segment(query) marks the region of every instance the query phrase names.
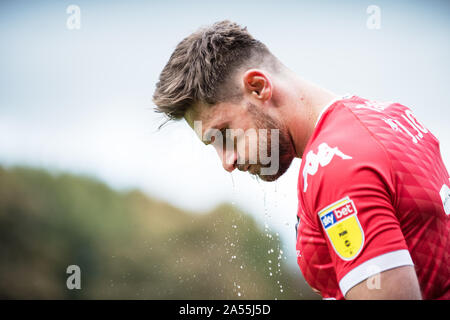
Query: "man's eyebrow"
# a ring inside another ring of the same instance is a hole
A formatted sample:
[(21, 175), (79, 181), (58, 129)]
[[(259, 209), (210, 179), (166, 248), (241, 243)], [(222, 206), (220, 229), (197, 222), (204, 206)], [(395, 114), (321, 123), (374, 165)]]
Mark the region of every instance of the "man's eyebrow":
[(208, 129), (216, 129), (221, 130), (228, 125), (228, 122), (224, 120), (220, 119), (219, 119), (215, 121), (214, 120), (208, 121), (210, 122), (208, 127), (210, 128)]

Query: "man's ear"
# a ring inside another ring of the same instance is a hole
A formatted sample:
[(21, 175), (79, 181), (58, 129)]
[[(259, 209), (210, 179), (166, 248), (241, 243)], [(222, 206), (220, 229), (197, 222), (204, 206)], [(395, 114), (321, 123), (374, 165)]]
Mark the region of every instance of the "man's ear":
[(272, 96), (272, 84), (270, 79), (268, 75), (262, 71), (255, 69), (250, 70), (246, 71), (243, 77), (244, 87), (247, 93), (251, 94), (255, 98), (264, 101), (270, 100)]

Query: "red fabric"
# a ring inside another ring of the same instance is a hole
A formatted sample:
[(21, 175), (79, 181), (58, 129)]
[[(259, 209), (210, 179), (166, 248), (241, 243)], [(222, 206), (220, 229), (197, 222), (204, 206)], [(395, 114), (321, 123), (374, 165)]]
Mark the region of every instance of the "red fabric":
[[(449, 175), (441, 159), (438, 141), (412, 114), (408, 108), (396, 103), (381, 104), (354, 96), (334, 103), (323, 113), (304, 152), (298, 180), (298, 195), (299, 201), (297, 235), (297, 249), (298, 263), (306, 281), (325, 298), (344, 299), (338, 282), (350, 271), (365, 261), (396, 250), (407, 249), (414, 263), (424, 299), (450, 299), (449, 215), (445, 213), (440, 191), (444, 184), (450, 186)], [(324, 226), (327, 220), (322, 221), (317, 213), (342, 198), (347, 205), (337, 209), (333, 216), (343, 217), (342, 212), (355, 215), (362, 230), (364, 240), (359, 253), (353, 249), (351, 259), (343, 259), (334, 248)]]

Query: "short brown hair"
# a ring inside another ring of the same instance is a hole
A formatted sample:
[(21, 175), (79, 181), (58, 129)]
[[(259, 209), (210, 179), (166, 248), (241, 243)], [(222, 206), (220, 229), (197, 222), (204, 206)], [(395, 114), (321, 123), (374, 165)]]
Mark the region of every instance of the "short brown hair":
[(156, 111), (165, 114), (170, 120), (181, 119), (187, 110), (193, 103), (201, 102), (213, 105), (226, 99), (232, 94), (229, 90), (221, 90), (234, 71), (246, 62), (250, 62), (255, 67), (270, 53), (265, 45), (251, 36), (246, 27), (242, 27), (235, 23), (226, 20), (217, 22), (210, 26), (201, 28), (184, 39), (178, 44), (160, 75), (153, 97), (153, 101), (157, 107)]

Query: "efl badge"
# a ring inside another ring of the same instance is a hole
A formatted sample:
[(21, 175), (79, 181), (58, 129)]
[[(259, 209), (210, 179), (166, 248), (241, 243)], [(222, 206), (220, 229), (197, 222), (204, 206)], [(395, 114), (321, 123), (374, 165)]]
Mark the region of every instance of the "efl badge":
[(364, 234), (357, 216), (357, 211), (353, 201), (348, 197), (346, 197), (321, 210), (318, 214), (322, 224), (333, 247), (337, 254), (344, 260), (350, 260), (356, 257), (362, 249), (364, 242)]

